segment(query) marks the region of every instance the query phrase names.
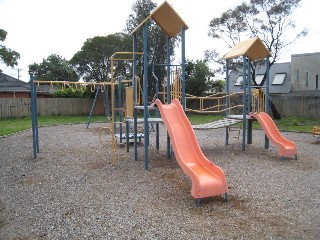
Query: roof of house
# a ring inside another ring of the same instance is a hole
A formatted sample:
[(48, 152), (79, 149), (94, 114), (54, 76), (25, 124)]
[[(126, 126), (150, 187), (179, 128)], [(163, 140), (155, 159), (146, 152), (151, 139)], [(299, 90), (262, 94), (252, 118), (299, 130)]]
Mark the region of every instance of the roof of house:
[[(290, 61), (285, 63), (276, 63), (271, 66), (269, 73), (269, 93), (272, 94), (276, 94), (289, 93), (291, 90), (291, 65)], [(242, 86), (242, 84), (237, 84), (238, 79), (242, 77), (242, 73), (236, 72), (237, 71), (232, 71), (229, 76), (229, 91), (232, 92), (241, 92), (243, 91)], [(263, 66), (256, 69), (256, 77), (265, 73), (265, 66)]]
[(27, 83), (10, 76), (2, 73), (0, 73), (0, 92), (29, 92), (30, 90), (30, 85)]
[[(3, 73), (0, 73), (0, 92), (30, 92), (30, 84), (15, 78), (10, 76)], [(49, 94), (49, 90), (45, 88), (47, 87), (42, 86), (39, 88), (37, 88), (37, 92), (40, 93), (45, 93)]]
[(256, 60), (260, 60), (271, 56), (271, 54), (259, 37), (255, 37), (239, 43), (234, 46), (224, 57), (224, 59), (231, 59), (237, 57), (246, 55), (249, 59), (253, 61)]
[(164, 1), (160, 6), (155, 9), (152, 13), (137, 26), (130, 34), (131, 35), (134, 33), (150, 19), (153, 19), (157, 24), (166, 34), (172, 38), (179, 34), (181, 32), (181, 28), (182, 26), (186, 29), (190, 28), (187, 25), (184, 21), (167, 1)]

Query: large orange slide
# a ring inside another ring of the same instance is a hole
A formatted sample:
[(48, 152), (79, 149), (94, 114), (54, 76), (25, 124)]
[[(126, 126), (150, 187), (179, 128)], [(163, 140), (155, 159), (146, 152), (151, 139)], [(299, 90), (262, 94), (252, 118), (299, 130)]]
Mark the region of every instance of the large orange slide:
[(297, 147), (295, 142), (288, 140), (282, 136), (276, 125), (272, 119), (268, 114), (264, 112), (259, 112), (261, 113), (250, 113), (249, 115), (257, 119), (270, 141), (272, 142), (278, 147), (279, 155), (283, 157), (294, 156), (297, 158)]
[(158, 106), (162, 118), (168, 131), (175, 156), (182, 170), (191, 178), (192, 184), (191, 195), (198, 200), (198, 207), (200, 204), (200, 199), (206, 197), (224, 194), (227, 202), (227, 196), (228, 188), (225, 175), (222, 169), (214, 164), (205, 157), (201, 150), (192, 127), (187, 117), (186, 116), (180, 103), (177, 99), (173, 99), (171, 104), (162, 104), (160, 100), (158, 99), (153, 103)]

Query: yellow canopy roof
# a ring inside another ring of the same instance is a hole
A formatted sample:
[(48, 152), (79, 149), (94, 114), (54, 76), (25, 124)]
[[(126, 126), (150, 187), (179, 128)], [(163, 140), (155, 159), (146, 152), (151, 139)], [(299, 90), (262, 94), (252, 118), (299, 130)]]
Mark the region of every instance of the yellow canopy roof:
[(153, 19), (157, 24), (168, 36), (172, 38), (174, 37), (181, 32), (181, 28), (183, 25), (186, 29), (190, 28), (188, 26), (177, 13), (167, 1), (164, 1), (160, 6), (155, 9), (152, 13), (137, 26), (130, 34), (131, 35), (139, 29), (144, 23), (150, 19)]
[(271, 54), (259, 37), (255, 37), (239, 43), (234, 46), (224, 57), (224, 59), (229, 59), (245, 55), (251, 60), (253, 61), (255, 60), (259, 60), (272, 56)]

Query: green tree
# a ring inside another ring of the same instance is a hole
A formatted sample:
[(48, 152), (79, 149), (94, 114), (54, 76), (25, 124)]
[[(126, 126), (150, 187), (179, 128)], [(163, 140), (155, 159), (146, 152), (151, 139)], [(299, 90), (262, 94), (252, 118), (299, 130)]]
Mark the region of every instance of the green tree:
[[(258, 36), (264, 43), (273, 56), (270, 59), (270, 67), (282, 57), (285, 51), (285, 48), (301, 37), (307, 35), (308, 31), (307, 29), (297, 30), (294, 21), (290, 18), (294, 10), (300, 7), (300, 0), (250, 0), (250, 3), (243, 2), (242, 4), (226, 11), (219, 17), (212, 19), (209, 25), (209, 31), (208, 35), (215, 39), (218, 39), (224, 42), (230, 49), (237, 43), (246, 39)], [(213, 60), (219, 63), (223, 63), (221, 55), (217, 50), (207, 51), (206, 52), (206, 59)], [(257, 84), (255, 81), (255, 69), (260, 63), (255, 61), (251, 66), (252, 71), (251, 72), (255, 86)], [(235, 67), (239, 61), (235, 60)], [(261, 83), (263, 86), (265, 79)]]
[[(0, 58), (3, 63), (7, 66), (13, 67), (18, 65), (18, 59), (20, 59), (20, 54), (17, 52), (9, 48), (6, 48), (4, 45), (0, 44)], [(6, 38), (7, 34), (6, 30), (0, 29), (0, 42), (4, 42)]]
[[(148, 44), (148, 62), (149, 66), (148, 75), (149, 73), (148, 79), (149, 91), (148, 95), (151, 99), (155, 92), (155, 82), (152, 77), (151, 64), (156, 63), (166, 63), (166, 37), (161, 29), (154, 21), (150, 21), (149, 26), (148, 37), (149, 35)], [(150, 14), (158, 5), (151, 0), (137, 0), (133, 3), (132, 10), (133, 13), (129, 15), (126, 23), (126, 27), (125, 31), (130, 34), (141, 22), (147, 18)], [(142, 45), (143, 47), (143, 40), (142, 27), (137, 32), (137, 51), (143, 52)], [(155, 74), (158, 79), (162, 79), (166, 73), (164, 67), (155, 67)], [(173, 59), (174, 53), (174, 47), (176, 43), (177, 38), (172, 38), (174, 39), (170, 39), (170, 54)], [(138, 72), (142, 73), (142, 59), (138, 59)]]
[[(297, 30), (294, 20), (291, 17), (292, 14), (300, 5), (301, 0), (250, 0), (250, 3), (243, 2), (242, 4), (226, 11), (219, 17), (212, 19), (209, 25), (209, 31), (208, 35), (215, 39), (223, 41), (230, 49), (237, 43), (249, 38), (256, 37), (258, 36), (264, 43), (273, 56), (269, 58), (269, 63), (270, 67), (281, 58), (285, 51), (286, 47), (293, 43), (298, 39), (307, 35), (308, 31), (307, 29)], [(225, 64), (225, 62), (217, 50), (207, 50), (205, 54), (207, 60), (212, 60), (220, 64)], [(262, 63), (259, 61), (251, 62), (251, 77), (254, 85), (258, 85), (255, 80), (256, 70)], [(239, 64), (243, 60), (238, 58), (231, 61), (231, 69), (236, 71), (241, 68)], [(274, 118), (281, 118), (273, 104), (272, 105)], [(266, 77), (266, 72), (260, 84), (261, 86), (265, 83)], [(220, 70), (224, 69), (220, 67)]]
[(37, 80), (42, 80), (63, 81), (72, 81), (70, 82), (78, 81), (79, 79), (78, 75), (72, 67), (70, 63), (64, 58), (56, 54), (51, 54), (39, 64), (35, 63), (29, 65), (29, 73), (33, 73), (36, 77)]
[[(78, 73), (82, 76), (85, 81), (94, 81), (98, 82), (103, 81), (107, 81), (110, 76), (110, 58), (114, 52), (132, 52), (132, 39), (127, 34), (121, 33), (116, 33), (106, 36), (97, 36), (86, 40), (80, 51), (77, 52), (70, 61), (76, 69)], [(127, 73), (128, 64), (127, 61), (116, 61), (116, 72), (124, 77)]]
[(196, 96), (204, 96), (206, 92), (210, 90), (210, 88), (213, 84), (212, 77), (214, 77), (214, 74), (210, 69), (206, 61), (202, 60), (196, 60), (195, 62), (192, 60), (187, 60), (186, 65), (186, 93)]
[(214, 92), (219, 93), (217, 92), (222, 92), (225, 88), (225, 80), (216, 80), (212, 82), (211, 85), (211, 89), (214, 89)]

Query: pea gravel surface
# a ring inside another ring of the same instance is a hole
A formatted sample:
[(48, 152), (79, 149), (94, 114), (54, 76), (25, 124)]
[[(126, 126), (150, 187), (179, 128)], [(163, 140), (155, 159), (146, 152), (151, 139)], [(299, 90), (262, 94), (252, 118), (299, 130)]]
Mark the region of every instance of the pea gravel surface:
[(191, 197), (191, 182), (178, 165), (174, 157), (166, 158), (166, 130), (164, 125), (160, 124), (160, 151), (155, 149), (155, 133), (150, 133), (149, 160), (149, 170), (144, 170), (144, 145), (143, 140), (138, 147), (138, 160), (134, 161), (132, 143), (128, 154), (125, 146), (118, 145), (116, 165), (111, 164), (111, 134), (107, 131), (99, 129), (106, 124), (97, 123), (90, 125), (89, 129), (83, 124), (55, 126), (39, 128), (40, 152), (37, 159), (33, 158), (31, 130), (0, 138), (0, 240), (60, 239), (320, 239), (320, 144), (308, 133), (283, 132), (284, 137), (297, 143), (298, 149), (298, 161), (293, 158), (281, 159), (278, 155), (277, 149), (271, 142), (269, 150), (264, 148), (264, 133), (260, 130), (253, 130), (253, 143), (247, 146), (246, 151), (242, 151), (241, 141), (236, 138), (237, 132), (231, 132), (230, 144), (225, 146), (224, 129), (194, 131), (205, 156), (223, 169), (226, 175), (229, 188), (229, 202), (225, 204), (223, 196), (208, 197), (202, 200), (200, 209), (196, 207), (196, 200)]

